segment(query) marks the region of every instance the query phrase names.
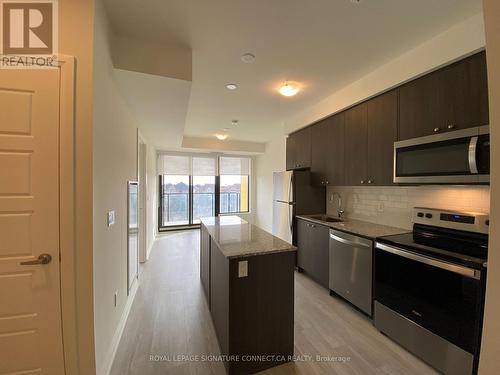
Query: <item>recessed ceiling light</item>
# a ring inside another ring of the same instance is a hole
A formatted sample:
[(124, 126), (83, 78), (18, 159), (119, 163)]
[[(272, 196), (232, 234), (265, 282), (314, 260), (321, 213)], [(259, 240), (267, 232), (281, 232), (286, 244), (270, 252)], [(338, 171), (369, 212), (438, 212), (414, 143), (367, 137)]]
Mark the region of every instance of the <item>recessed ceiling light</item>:
[(246, 53), (241, 56), (241, 60), (245, 63), (253, 63), (255, 60), (255, 55), (254, 55), (251, 53)]
[(349, 0), (352, 2), (350, 3), (357, 4), (358, 4), (362, 2), (362, 0)]
[(239, 87), (235, 84), (230, 83), (232, 84), (227, 84), (226, 87), (227, 89), (231, 90), (235, 90)]
[(228, 135), (226, 134), (216, 134), (216, 138), (219, 140), (223, 141), (223, 140), (227, 139)]
[(235, 126), (239, 124), (239, 121), (237, 120), (232, 120), (231, 122), (233, 126)]
[(286, 82), (285, 84), (281, 86), (279, 90), (280, 94), (284, 96), (289, 97), (296, 95), (300, 90), (300, 89), (297, 84), (289, 82)]

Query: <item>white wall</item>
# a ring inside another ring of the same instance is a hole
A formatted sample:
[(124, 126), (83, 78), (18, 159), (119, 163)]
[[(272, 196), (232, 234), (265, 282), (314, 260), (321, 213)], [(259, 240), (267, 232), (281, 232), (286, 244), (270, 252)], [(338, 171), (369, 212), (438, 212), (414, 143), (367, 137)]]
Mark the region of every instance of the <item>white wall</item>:
[(479, 14), (454, 26), (442, 33), (403, 54), (390, 62), (379, 67), (367, 75), (337, 91), (318, 103), (294, 115), (285, 122), (285, 130), (286, 134), (303, 127), (329, 115), (380, 93), (425, 73), (436, 69), (452, 61), (456, 60), (485, 47), (483, 15)]
[(265, 230), (272, 233), (272, 217), (273, 207), (272, 203), (273, 187), (273, 172), (286, 170), (286, 138), (281, 136), (266, 144), (266, 149), (265, 153), (258, 155), (255, 159), (256, 169), (255, 167), (256, 191), (256, 197), (255, 224)]
[(332, 201), (332, 193), (337, 192), (342, 196), (342, 204), (346, 217), (407, 229), (413, 228), (411, 220), (413, 207), (425, 207), (489, 213), (490, 193), (488, 186), (424, 186), (402, 187), (334, 187), (327, 187), (327, 214), (337, 216), (338, 204), (336, 197)]
[(490, 221), (491, 225), (489, 243), (488, 269), (485, 311), (479, 373), (483, 375), (498, 374), (500, 365), (500, 268), (500, 141), (500, 7), (500, 2), (496, 0), (483, 0), (486, 36), (486, 46), (488, 70), (490, 115), (491, 167), (491, 208)]
[[(94, 98), (93, 159), (93, 216), (94, 316), (95, 349), (96, 357), (96, 374), (102, 375), (107, 373), (112, 361), (131, 298), (127, 297), (127, 180), (137, 180), (137, 125), (119, 91), (113, 78), (113, 69), (109, 49), (109, 33), (106, 15), (100, 0), (96, 4), (94, 38)], [(108, 228), (106, 224), (106, 215), (109, 210), (114, 210), (116, 214), (116, 223)], [(118, 292), (117, 307), (114, 306), (114, 291)]]

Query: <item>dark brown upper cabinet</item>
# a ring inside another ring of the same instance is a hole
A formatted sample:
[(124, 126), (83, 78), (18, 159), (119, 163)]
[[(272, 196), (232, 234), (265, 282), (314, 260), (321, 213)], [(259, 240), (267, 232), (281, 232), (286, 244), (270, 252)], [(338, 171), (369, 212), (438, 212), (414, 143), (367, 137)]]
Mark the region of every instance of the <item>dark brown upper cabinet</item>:
[(328, 174), (329, 158), (327, 154), (328, 147), (329, 119), (329, 117), (315, 124), (311, 127), (311, 181), (314, 186), (325, 186), (328, 182)]
[(286, 141), (286, 169), (288, 170), (308, 168), (311, 166), (311, 126), (303, 129), (289, 135)]
[(443, 103), (446, 130), (455, 130), (485, 125), (489, 125), (488, 86), (487, 79), (486, 56), (484, 51), (442, 69), (443, 89)]
[(340, 113), (329, 117), (317, 123), (311, 127), (311, 169), (312, 183), (317, 186), (342, 185), (344, 180), (344, 114)]
[(345, 181), (345, 167), (344, 163), (345, 151), (345, 116), (344, 111), (329, 118), (330, 119), (328, 129), (328, 144), (324, 156), (324, 158), (328, 160), (328, 167), (326, 178), (326, 185), (343, 185)]
[(398, 131), (398, 91), (394, 90), (378, 96), (366, 102), (367, 108), (367, 128), (368, 134), (367, 139), (368, 145), (368, 149), (367, 153), (368, 157), (367, 163), (368, 171), (367, 184), (382, 186), (393, 185), (393, 174), (394, 142), (397, 141)]
[(364, 185), (391, 185), (393, 180), (393, 144), (397, 140), (398, 122), (398, 91), (394, 90), (376, 97), (345, 111), (345, 185), (351, 186)]
[(400, 122), (399, 139), (402, 140), (488, 124), (489, 120), (488, 111), (488, 96), (486, 62), (485, 52), (481, 52), (410, 82), (400, 87)]
[(345, 168), (345, 185), (350, 186), (354, 186), (367, 183), (368, 176), (367, 139), (367, 102), (360, 104), (345, 111), (345, 158), (344, 162)]

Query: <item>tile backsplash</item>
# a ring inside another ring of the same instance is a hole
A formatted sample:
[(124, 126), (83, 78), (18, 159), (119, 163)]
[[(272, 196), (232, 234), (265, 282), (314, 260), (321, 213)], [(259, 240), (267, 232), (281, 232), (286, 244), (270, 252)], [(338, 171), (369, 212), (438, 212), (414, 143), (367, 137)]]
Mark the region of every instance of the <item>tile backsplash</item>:
[(412, 227), (411, 217), (413, 207), (424, 207), (489, 213), (490, 201), (490, 191), (489, 186), (423, 186), (401, 187), (335, 187), (329, 186), (327, 190), (327, 214), (336, 216), (338, 207), (337, 198), (333, 198), (333, 193), (337, 192), (341, 195), (343, 208), (346, 217), (355, 219), (408, 229)]

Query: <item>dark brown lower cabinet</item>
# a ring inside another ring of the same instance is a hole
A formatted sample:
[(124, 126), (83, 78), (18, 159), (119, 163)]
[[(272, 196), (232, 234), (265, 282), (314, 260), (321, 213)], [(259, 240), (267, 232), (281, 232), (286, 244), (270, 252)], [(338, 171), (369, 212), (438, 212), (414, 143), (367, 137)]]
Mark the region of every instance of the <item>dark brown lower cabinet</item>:
[(321, 285), (328, 289), (329, 286), (329, 227), (317, 224), (301, 219), (297, 219), (297, 267)]
[[(231, 259), (226, 258), (219, 249), (217, 243), (211, 239), (210, 244), (210, 293), (210, 304), (211, 314), (220, 348), (228, 374), (253, 374), (291, 360), (294, 352), (294, 280), (295, 252), (278, 253)], [(248, 262), (248, 276), (238, 278), (239, 262)], [(207, 245), (202, 240), (202, 246)]]

